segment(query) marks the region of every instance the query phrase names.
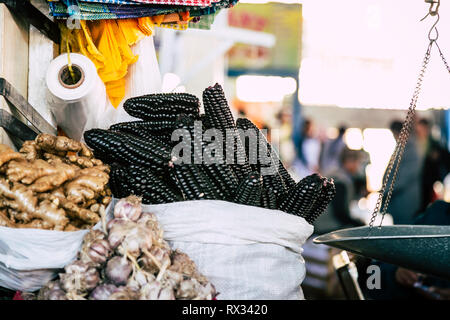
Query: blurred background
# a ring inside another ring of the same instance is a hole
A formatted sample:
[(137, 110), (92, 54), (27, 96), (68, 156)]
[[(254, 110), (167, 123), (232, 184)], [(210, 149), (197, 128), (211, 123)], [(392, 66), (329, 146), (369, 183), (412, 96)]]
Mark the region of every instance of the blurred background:
[[(428, 43), (428, 33), (436, 18), (430, 16), (420, 23), (430, 6), (422, 0), (340, 0), (287, 0), (283, 1), (241, 0), (233, 9), (220, 12), (210, 30), (190, 29), (184, 32), (157, 28), (155, 40), (165, 92), (189, 92), (200, 96), (204, 88), (218, 82), (224, 85), (229, 101), (236, 117), (247, 116), (261, 128), (268, 129), (268, 137), (275, 145), (283, 161), (297, 180), (313, 172), (317, 172), (335, 179), (338, 194), (326, 213), (315, 225), (317, 235), (341, 228), (367, 224), (375, 205), (389, 159), (395, 147), (396, 139), (409, 106)], [(384, 224), (411, 224), (416, 216), (437, 200), (450, 202), (449, 148), (450, 144), (450, 75), (435, 49), (426, 72), (421, 94), (417, 106), (417, 119), (399, 171), (399, 176)], [(330, 249), (321, 249), (309, 242), (305, 247), (305, 255), (308, 265), (308, 275), (303, 285), (307, 298), (324, 297), (339, 298), (342, 294), (335, 290), (329, 268)], [(440, 6), (439, 44), (444, 54), (450, 57), (450, 1), (443, 1)]]

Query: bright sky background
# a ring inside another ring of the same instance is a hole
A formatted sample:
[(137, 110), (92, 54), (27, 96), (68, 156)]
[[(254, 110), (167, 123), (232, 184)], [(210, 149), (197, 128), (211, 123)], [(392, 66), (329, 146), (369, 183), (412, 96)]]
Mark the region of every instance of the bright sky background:
[[(430, 16), (422, 22), (418, 22), (428, 11), (429, 5), (422, 0), (303, 0), (304, 27), (303, 42), (303, 58), (300, 76), (300, 99), (302, 103), (313, 105), (335, 105), (343, 107), (378, 108), (392, 108), (403, 109), (408, 108), (428, 42), (427, 34), (436, 17)], [(418, 109), (450, 107), (450, 76), (435, 50), (425, 77), (422, 94), (418, 104)], [(439, 38), (438, 43), (450, 62), (450, 1), (443, 0), (440, 7)]]

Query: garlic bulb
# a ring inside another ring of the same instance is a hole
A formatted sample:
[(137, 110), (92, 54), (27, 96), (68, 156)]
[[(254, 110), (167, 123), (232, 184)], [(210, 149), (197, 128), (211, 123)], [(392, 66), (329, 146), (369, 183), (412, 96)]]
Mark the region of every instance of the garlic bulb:
[(114, 219), (109, 223), (109, 235), (108, 239), (110, 246), (118, 251), (121, 255), (129, 254), (136, 258), (141, 255), (142, 250), (149, 250), (152, 246), (153, 242), (153, 238), (151, 230), (143, 224), (139, 224), (130, 220)]
[(60, 274), (61, 286), (66, 292), (72, 292), (78, 294), (82, 294), (95, 288), (99, 284), (100, 280), (100, 276), (98, 272), (95, 268), (91, 267), (87, 264), (78, 260), (65, 267), (65, 273)]
[(114, 284), (119, 285), (126, 285), (129, 277), (132, 271), (132, 264), (124, 257), (116, 256), (109, 260), (106, 267), (106, 275)]
[(109, 297), (109, 300), (137, 300), (139, 299), (139, 295), (138, 292), (135, 291), (128, 287), (124, 286), (120, 287)]
[(95, 288), (92, 292), (90, 296), (91, 301), (92, 300), (110, 300), (109, 297), (114, 293), (118, 291), (118, 287), (112, 284), (102, 284)]
[(142, 199), (136, 196), (132, 195), (128, 197), (121, 199), (116, 205), (114, 211), (114, 217), (119, 219), (123, 219), (127, 220), (136, 221), (140, 218), (142, 211), (141, 200)]
[(166, 268), (171, 265), (170, 256), (170, 251), (160, 248), (156, 247), (152, 247), (149, 251), (144, 252), (144, 254), (140, 261), (142, 261), (143, 267), (144, 265), (145, 270), (151, 273), (156, 273), (161, 270), (164, 266)]
[(42, 300), (67, 300), (66, 294), (64, 290), (61, 287), (61, 285), (59, 281), (51, 281), (45, 286), (41, 288), (38, 294), (37, 299)]
[(105, 232), (98, 230), (92, 230), (84, 237), (82, 246), (77, 260), (66, 266), (64, 273), (59, 274), (59, 280), (50, 282), (41, 289), (37, 297), (38, 300), (138, 300), (163, 300), (186, 299), (206, 300), (213, 299), (217, 294), (215, 288), (203, 275), (199, 273), (194, 262), (185, 254), (177, 250), (173, 252), (167, 241), (163, 240), (163, 231), (154, 214), (146, 212), (142, 213), (140, 198), (132, 196), (119, 201), (114, 211), (115, 218), (108, 223)]

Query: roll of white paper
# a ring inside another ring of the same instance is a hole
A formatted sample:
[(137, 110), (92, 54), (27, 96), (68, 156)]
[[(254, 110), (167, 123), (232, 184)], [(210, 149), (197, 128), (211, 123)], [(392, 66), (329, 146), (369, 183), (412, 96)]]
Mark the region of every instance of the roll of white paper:
[(71, 138), (79, 141), (82, 140), (84, 131), (97, 127), (98, 120), (105, 110), (107, 102), (105, 86), (99, 77), (94, 63), (88, 58), (81, 54), (71, 53), (70, 58), (75, 76), (73, 80), (68, 68), (68, 58), (67, 54), (63, 54), (53, 60), (48, 69), (46, 77), (46, 84), (48, 89), (47, 100), (51, 111), (55, 118), (57, 125)]

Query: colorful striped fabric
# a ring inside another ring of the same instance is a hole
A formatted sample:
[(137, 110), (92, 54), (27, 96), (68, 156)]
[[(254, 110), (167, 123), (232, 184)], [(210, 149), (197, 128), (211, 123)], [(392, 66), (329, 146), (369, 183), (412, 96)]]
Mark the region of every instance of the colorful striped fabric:
[(118, 19), (135, 18), (174, 13), (181, 10), (177, 8), (170, 8), (166, 9), (161, 7), (147, 7), (139, 6), (135, 8), (131, 8), (125, 5), (113, 5), (93, 3), (86, 3), (80, 2), (74, 11), (69, 9), (70, 8), (59, 2), (49, 2), (51, 13), (55, 18), (66, 18), (71, 17), (75, 19), (86, 20)]
[(211, 5), (211, 0), (135, 0), (133, 1), (139, 2), (143, 4), (151, 4), (170, 5), (193, 6), (198, 6), (203, 7)]
[[(173, 13), (179, 13), (188, 11), (191, 17), (204, 17), (196, 23), (188, 23), (195, 28), (209, 29), (213, 21), (215, 16), (220, 9), (234, 6), (238, 0), (205, 0), (210, 4), (207, 6), (188, 6), (167, 4), (167, 5), (137, 3), (137, 0), (60, 0), (50, 0), (49, 4), (51, 15), (57, 18), (70, 18), (84, 20), (121, 19), (132, 18), (149, 17), (159, 15), (167, 15)], [(188, 1), (198, 1), (196, 0), (156, 0), (162, 2), (186, 3)], [(182, 29), (186, 29), (183, 25)], [(148, 3), (153, 0), (148, 0)]]
[(222, 0), (212, 4), (211, 6), (199, 8), (192, 8), (189, 10), (190, 14), (191, 17), (206, 16), (214, 14), (224, 8), (229, 8), (234, 6), (238, 1), (239, 0)]
[[(81, 0), (81, 2), (97, 3), (102, 4), (114, 4), (119, 5), (123, 4), (134, 5), (169, 5), (192, 6), (208, 6), (212, 3), (219, 1), (217, 0)], [(77, 0), (61, 0), (67, 3), (68, 2), (72, 2), (72, 5), (76, 5)], [(60, 0), (48, 0), (48, 2), (57, 2)]]
[(130, 5), (140, 5), (140, 3), (135, 1), (127, 0), (81, 0), (84, 2), (93, 3), (110, 4), (123, 5), (121, 4)]

